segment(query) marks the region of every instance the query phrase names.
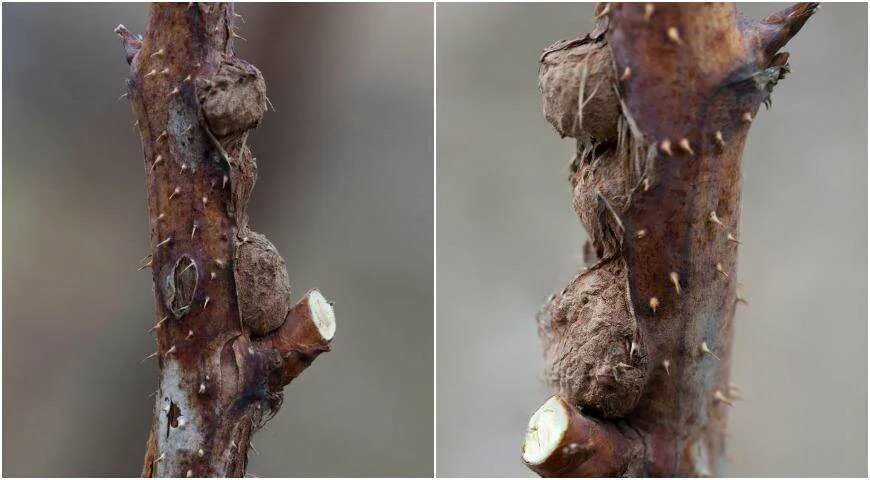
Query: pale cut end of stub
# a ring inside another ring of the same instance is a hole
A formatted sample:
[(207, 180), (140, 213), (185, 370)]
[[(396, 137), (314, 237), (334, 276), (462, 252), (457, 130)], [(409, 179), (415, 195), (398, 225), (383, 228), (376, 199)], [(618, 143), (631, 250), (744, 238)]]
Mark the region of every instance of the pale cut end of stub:
[(539, 465), (549, 458), (561, 443), (568, 428), (569, 416), (564, 403), (559, 397), (553, 396), (548, 400), (534, 413), (530, 419), (523, 444), (522, 453), (523, 460), (530, 465)]
[(318, 290), (312, 290), (309, 294), (309, 308), (311, 313), (311, 317), (320, 334), (325, 341), (331, 341), (335, 333), (336, 327), (334, 311), (332, 306)]

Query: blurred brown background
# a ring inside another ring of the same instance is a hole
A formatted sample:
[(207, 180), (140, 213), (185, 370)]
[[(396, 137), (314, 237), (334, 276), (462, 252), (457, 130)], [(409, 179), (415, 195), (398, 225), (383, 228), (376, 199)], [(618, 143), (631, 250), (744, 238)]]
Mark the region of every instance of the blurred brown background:
[[(745, 152), (739, 278), (750, 305), (737, 310), (733, 378), (748, 397), (733, 408), (729, 425), (729, 459), (723, 473), (728, 476), (866, 476), (867, 464), (867, 5), (825, 3), (786, 49), (792, 53), (793, 73), (773, 92), (773, 108), (761, 111), (752, 127)], [(591, 30), (594, 4), (448, 4), (438, 4), (437, 87), (438, 130), (437, 469), (439, 476), (532, 476), (520, 462), (520, 446), (526, 422), (549, 395), (539, 376), (543, 365), (533, 317), (549, 293), (562, 288), (581, 267), (580, 253), (585, 234), (572, 211), (567, 173), (574, 141), (560, 140), (542, 116), (537, 87), (537, 63), (541, 50), (553, 42)], [(758, 19), (786, 5), (739, 5), (747, 16)]]
[[(286, 259), (296, 298), (315, 286), (336, 303), (338, 327), (332, 353), (323, 355), (287, 389), (283, 410), (254, 439), (260, 455), (251, 454), (249, 473), (256, 475), (432, 475), (433, 355), (432, 4), (239, 4), (236, 9), (247, 19), (238, 32), (249, 41), (237, 43), (238, 54), (262, 69), (274, 106), (249, 142), (259, 160), (260, 177), (250, 207), (252, 227), (268, 236)], [(150, 272), (136, 272), (137, 263), (148, 251), (143, 158), (128, 102), (118, 101), (128, 69), (113, 27), (120, 23), (141, 34), (147, 22), (146, 4), (3, 4), (3, 474), (37, 476), (136, 476), (140, 472), (156, 383), (156, 364), (139, 361), (154, 350), (154, 340), (144, 332), (154, 323)]]

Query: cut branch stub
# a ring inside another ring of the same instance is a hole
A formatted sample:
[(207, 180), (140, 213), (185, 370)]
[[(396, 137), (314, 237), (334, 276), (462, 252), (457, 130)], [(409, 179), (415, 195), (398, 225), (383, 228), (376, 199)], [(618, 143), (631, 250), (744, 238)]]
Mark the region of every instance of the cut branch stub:
[(288, 384), (302, 372), (318, 355), (329, 350), (329, 345), (335, 332), (335, 319), (332, 305), (316, 289), (307, 293), (305, 297), (290, 309), (281, 327), (259, 341), (259, 347), (263, 349), (273, 349), (280, 353), (283, 360), (282, 368), (273, 371), (269, 380), (271, 385), (277, 388)]
[[(580, 424), (592, 422), (611, 433), (617, 425), (630, 426), (646, 446), (643, 455), (608, 437), (620, 462), (595, 449), (582, 448), (566, 468), (532, 468), (543, 475), (599, 475), (690, 476), (715, 474), (722, 458), (728, 397), (721, 392), (728, 386), (734, 309), (739, 216), (741, 158), (746, 135), (761, 103), (769, 103), (771, 90), (788, 71), (788, 54), (778, 52), (815, 11), (817, 3), (798, 4), (757, 23), (740, 19), (733, 4), (599, 4), (598, 23), (593, 33), (549, 47), (541, 58), (540, 82), (545, 116), (561, 135), (577, 138), (577, 153), (570, 169), (574, 208), (589, 237), (598, 261), (549, 302), (538, 319), (551, 384), (563, 398), (584, 411), (565, 414)], [(601, 114), (616, 110), (617, 116)]]
[(584, 416), (570, 403), (557, 396), (552, 396), (531, 416), (522, 447), (522, 457), (525, 464), (539, 475), (547, 477), (559, 476), (566, 477), (640, 476), (639, 463), (643, 458), (643, 447), (640, 436), (630, 428), (611, 422), (603, 422)]
[(284, 261), (267, 238), (248, 229), (246, 209), (256, 178), (256, 163), (246, 143), (248, 132), (259, 124), (266, 106), (265, 83), (258, 69), (233, 56), (233, 4), (152, 4), (148, 33), (140, 40), (121, 25), (117, 28), (131, 69), (128, 85), (144, 151), (153, 276), (159, 322), (155, 324), (160, 377), (143, 476), (244, 476), (251, 435), (280, 408), (283, 387), (302, 372), (320, 352), (328, 351), (335, 324), (331, 306), (314, 290), (291, 310), (288, 274)]

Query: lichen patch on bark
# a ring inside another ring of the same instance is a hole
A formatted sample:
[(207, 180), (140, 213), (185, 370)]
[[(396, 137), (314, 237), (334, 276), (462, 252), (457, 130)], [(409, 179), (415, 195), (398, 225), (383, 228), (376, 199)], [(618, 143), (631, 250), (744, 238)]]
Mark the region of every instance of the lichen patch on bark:
[(176, 453), (163, 459), (155, 465), (155, 477), (177, 476), (177, 472), (186, 472), (191, 466), (191, 462), (195, 461), (197, 451), (204, 446), (204, 439), (198, 428), (202, 423), (199, 410), (188, 399), (189, 392), (185, 389), (185, 383), (179, 362), (172, 357), (163, 361), (159, 390), (160, 397), (155, 405), (155, 413), (158, 451), (163, 452), (171, 451)]

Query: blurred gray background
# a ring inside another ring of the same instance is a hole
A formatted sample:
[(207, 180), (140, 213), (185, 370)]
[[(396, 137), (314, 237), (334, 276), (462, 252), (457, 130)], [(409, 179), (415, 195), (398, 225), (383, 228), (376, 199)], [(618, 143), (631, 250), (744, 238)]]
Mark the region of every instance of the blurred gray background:
[[(560, 140), (541, 113), (537, 87), (537, 60), (543, 47), (590, 30), (593, 4), (439, 4), (437, 8), (438, 209), (437, 244), (437, 471), (439, 476), (532, 476), (520, 462), (520, 445), (528, 418), (549, 395), (538, 377), (543, 365), (533, 317), (549, 293), (562, 288), (581, 267), (580, 253), (585, 234), (572, 210), (566, 169), (573, 153), (573, 140)], [(730, 414), (727, 476), (866, 476), (867, 460), (867, 5), (825, 3), (788, 47), (794, 72), (773, 92), (773, 109), (761, 111), (752, 127), (745, 152), (739, 275), (741, 291), (751, 302), (737, 312), (733, 378), (747, 396)], [(787, 5), (739, 5), (747, 17), (760, 18)]]
[[(403, 4), (241, 4), (236, 7), (247, 19), (238, 32), (249, 41), (237, 43), (238, 54), (262, 69), (274, 107), (248, 141), (259, 160), (259, 179), (250, 207), (252, 227), (268, 236), (286, 259), (296, 298), (315, 286), (336, 303), (338, 328), (332, 352), (323, 355), (287, 389), (283, 410), (253, 439), (261, 455), (251, 454), (249, 473), (256, 475), (429, 476), (433, 468), (433, 329), (432, 4)], [(122, 22), (136, 33), (145, 32), (147, 5), (5, 4), (3, 8), (3, 475), (39, 476), (136, 476), (140, 473), (156, 382), (156, 365), (139, 361), (154, 350), (154, 340), (144, 332), (154, 323), (150, 272), (135, 270), (148, 248), (143, 159), (129, 104), (118, 100), (128, 69), (113, 27)]]

